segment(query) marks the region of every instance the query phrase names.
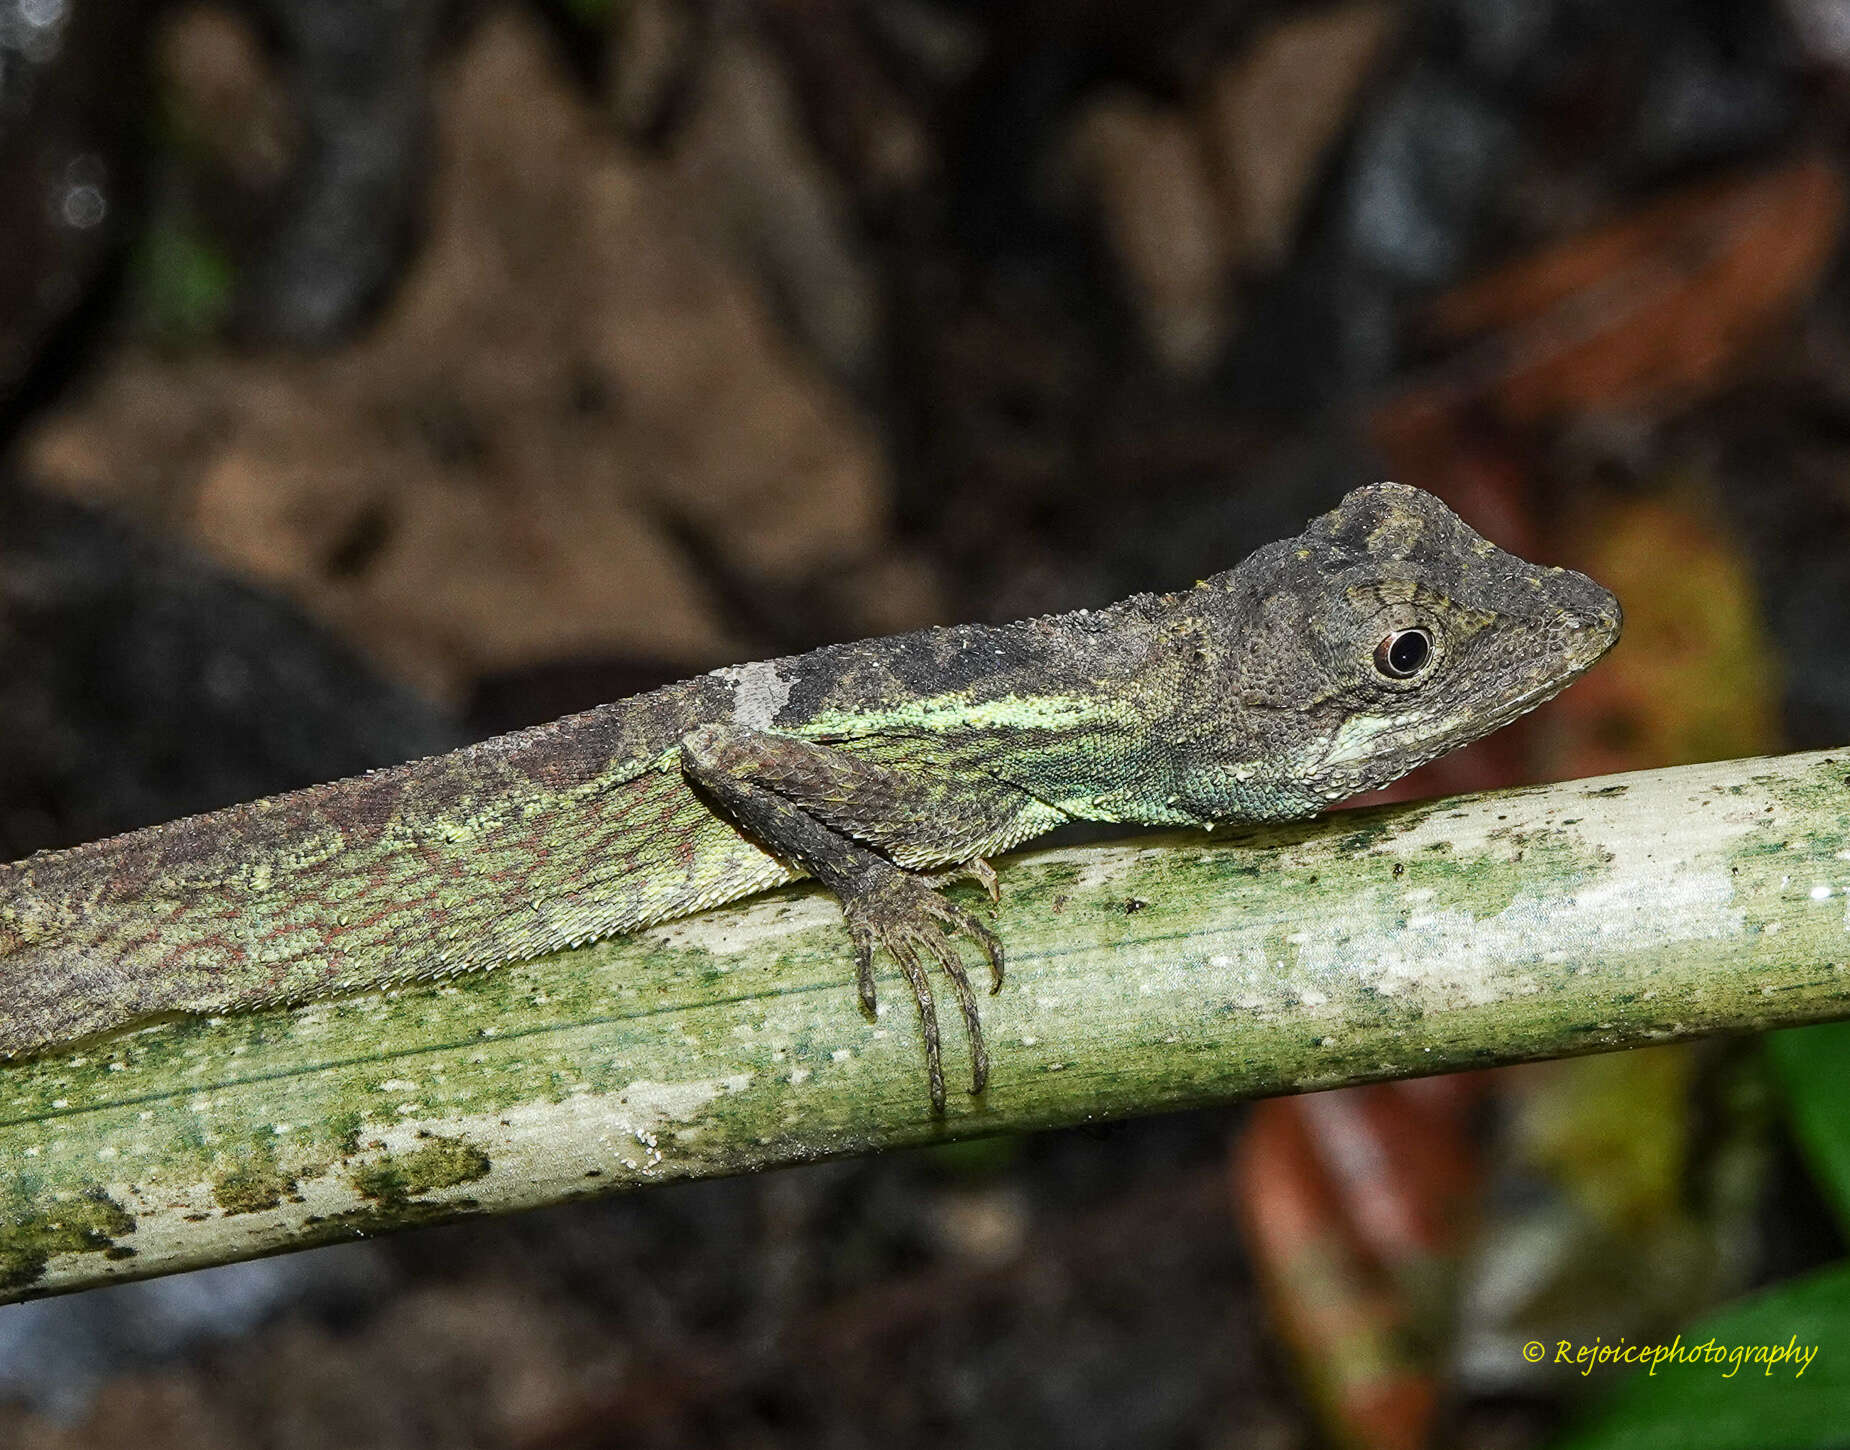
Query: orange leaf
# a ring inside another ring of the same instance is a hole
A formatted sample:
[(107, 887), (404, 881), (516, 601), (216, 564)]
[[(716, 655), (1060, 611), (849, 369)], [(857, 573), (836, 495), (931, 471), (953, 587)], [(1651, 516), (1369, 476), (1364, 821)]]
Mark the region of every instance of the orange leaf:
[(1444, 296), (1431, 308), (1427, 326), (1438, 339), (1463, 345), (1454, 358), (1375, 410), (1375, 436), (1392, 451), (1436, 432), (1453, 433), (1464, 410), (1483, 408), (1509, 424), (1533, 426), (1583, 411), (1664, 409), (1713, 391), (1736, 372), (1749, 352), (1808, 296), (1837, 245), (1844, 205), (1844, 177), (1825, 159), (1807, 158), (1768, 171), (1682, 191), (1614, 224), (1556, 243)]

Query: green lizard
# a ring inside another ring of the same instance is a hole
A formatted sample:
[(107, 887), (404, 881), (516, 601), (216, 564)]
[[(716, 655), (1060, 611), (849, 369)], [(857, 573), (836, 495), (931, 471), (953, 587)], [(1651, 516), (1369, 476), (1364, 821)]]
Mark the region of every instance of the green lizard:
[(448, 754), (0, 866), (0, 1057), (25, 1054), (158, 1015), (219, 1013), (497, 966), (690, 914), (809, 874), (839, 897), (858, 966), (860, 1003), (874, 1010), (874, 947), (888, 949), (918, 1002), (934, 1110), (945, 1102), (930, 966), (941, 970), (954, 992), (971, 1040), (974, 1093), (988, 1077), (977, 997), (953, 937), (973, 939), (1000, 988), (1003, 948), (984, 922), (937, 891), (948, 875), (974, 875), (996, 894), (986, 858), (1070, 820), (1191, 826), (1304, 818), (1493, 730), (1555, 694), (1615, 643), (1621, 619), (1614, 597), (1579, 573), (1533, 566), (1483, 540), (1432, 495), (1382, 483), (1356, 490), (1304, 531), (1185, 591), (997, 627), (939, 628), (726, 669)]

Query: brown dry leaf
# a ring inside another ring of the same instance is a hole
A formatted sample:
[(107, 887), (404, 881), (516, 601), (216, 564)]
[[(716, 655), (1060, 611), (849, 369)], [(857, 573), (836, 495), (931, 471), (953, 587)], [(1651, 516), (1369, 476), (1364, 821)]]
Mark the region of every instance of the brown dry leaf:
[(1397, 6), (1369, 1), (1283, 19), (1257, 37), (1239, 57), (1222, 67), (1210, 80), (1203, 124), (1244, 262), (1259, 267), (1276, 267), (1287, 259), (1320, 166), (1351, 114), (1362, 85), (1403, 18)]
[(1483, 406), (1509, 424), (1535, 425), (1578, 412), (1664, 410), (1713, 390), (1730, 378), (1747, 353), (1808, 296), (1837, 245), (1844, 205), (1844, 181), (1834, 163), (1809, 157), (1752, 175), (1688, 189), (1614, 224), (1559, 242), (1441, 298), (1430, 311), (1429, 325), (1436, 338), (1466, 347), (1454, 358), (1378, 409), (1373, 423), (1385, 447), (1404, 454), (1412, 440), (1447, 432), (1464, 409)]
[(1196, 131), (1180, 111), (1152, 105), (1128, 91), (1106, 95), (1087, 109), (1076, 123), (1070, 147), (1074, 169), (1096, 205), (1105, 234), (1124, 271), (1142, 329), (1154, 353), (1170, 371), (1183, 376), (1195, 375), (1211, 362), (1229, 332), (1228, 270), (1233, 252)]
[(153, 60), (158, 81), (166, 91), (163, 122), (178, 129), (183, 144), (204, 151), (244, 188), (257, 193), (281, 183), (302, 141), (299, 119), (290, 112), (288, 83), (275, 74), (256, 29), (223, 6), (191, 2), (166, 13), (156, 36)]
[(52, 486), (117, 507), (197, 541), (220, 562), (279, 587), (401, 676), (454, 699), (476, 676), (579, 653), (716, 661), (738, 655), (664, 520), (686, 524), (736, 570), (788, 587), (871, 556), (883, 539), (887, 484), (872, 429), (778, 333), (751, 277), (711, 235), (702, 183), (686, 159), (650, 160), (627, 152), (561, 72), (536, 21), (503, 11), (481, 22), (448, 71), (437, 97), (437, 157), (428, 237), (399, 294), (369, 334), (323, 356), (209, 350), (186, 358), (130, 347), (104, 363), (88, 393), (37, 423), (22, 445), (26, 466)]

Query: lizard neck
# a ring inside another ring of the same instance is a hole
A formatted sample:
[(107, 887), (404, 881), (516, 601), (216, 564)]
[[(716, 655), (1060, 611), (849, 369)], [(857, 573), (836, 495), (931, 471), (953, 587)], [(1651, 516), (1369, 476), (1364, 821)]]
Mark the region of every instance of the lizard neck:
[(1128, 695), (1142, 710), (1138, 749), (1130, 752), (1141, 779), (1135, 814), (1119, 817), (1156, 825), (1295, 820), (1314, 816), (1330, 802), (1311, 787), (1312, 764), (1319, 751), (1311, 701), (1297, 697), (1291, 680), (1279, 680), (1255, 665), (1252, 653), (1255, 619), (1266, 601), (1206, 584), (1194, 590), (1157, 599), (1150, 624), (1155, 642), (1146, 676)]

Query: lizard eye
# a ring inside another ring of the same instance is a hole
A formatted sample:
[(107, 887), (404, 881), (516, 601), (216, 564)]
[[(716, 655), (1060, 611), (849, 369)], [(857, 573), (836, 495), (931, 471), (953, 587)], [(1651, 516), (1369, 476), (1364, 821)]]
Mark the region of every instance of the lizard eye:
[(1395, 631), (1384, 637), (1375, 649), (1374, 659), (1376, 670), (1390, 679), (1405, 680), (1419, 673), (1430, 662), (1433, 652), (1431, 635), (1425, 630), (1417, 627)]

